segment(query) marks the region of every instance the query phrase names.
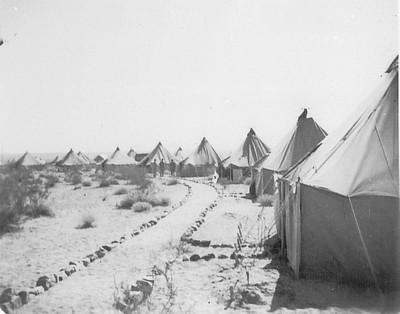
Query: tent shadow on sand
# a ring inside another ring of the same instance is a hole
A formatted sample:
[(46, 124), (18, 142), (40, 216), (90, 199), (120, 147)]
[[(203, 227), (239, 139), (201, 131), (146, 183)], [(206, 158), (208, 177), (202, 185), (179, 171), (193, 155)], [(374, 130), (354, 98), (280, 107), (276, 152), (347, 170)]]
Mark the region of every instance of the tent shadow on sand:
[[(271, 262), (264, 267), (265, 271), (272, 270), (276, 270), (280, 273), (272, 299), (270, 310), (272, 312), (284, 309), (295, 310), (308, 310), (312, 309), (333, 311), (334, 312), (360, 312), (360, 310), (389, 313), (398, 312), (400, 309), (400, 291), (389, 292), (382, 294), (376, 289), (372, 287), (365, 287), (353, 286), (326, 280), (312, 279), (295, 279), (292, 271), (287, 264), (285, 260), (276, 256)], [(263, 287), (258, 287), (263, 291)], [(264, 288), (267, 289), (267, 283)]]

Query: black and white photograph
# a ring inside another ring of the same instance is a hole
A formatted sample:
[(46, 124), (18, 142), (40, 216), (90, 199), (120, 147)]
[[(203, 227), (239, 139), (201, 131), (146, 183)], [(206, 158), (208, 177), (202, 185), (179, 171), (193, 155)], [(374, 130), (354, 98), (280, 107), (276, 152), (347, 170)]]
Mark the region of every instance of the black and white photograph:
[(400, 313), (399, 111), (398, 106), (399, 0), (0, 0), (0, 314), (135, 314), (158, 313), (162, 314), (361, 313)]

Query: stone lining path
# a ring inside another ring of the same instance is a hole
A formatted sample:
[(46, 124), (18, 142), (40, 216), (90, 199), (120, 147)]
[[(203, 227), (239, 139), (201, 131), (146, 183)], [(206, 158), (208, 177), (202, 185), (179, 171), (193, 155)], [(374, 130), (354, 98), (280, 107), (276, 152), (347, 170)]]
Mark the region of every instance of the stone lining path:
[(192, 222), (197, 218), (201, 211), (217, 198), (217, 194), (214, 188), (206, 185), (190, 182), (193, 194), (186, 203), (152, 228), (134, 238), (124, 243), (104, 257), (68, 280), (59, 284), (40, 296), (34, 297), (29, 304), (21, 308), (20, 313), (113, 313), (117, 311), (112, 308), (115, 283), (122, 281), (131, 281), (135, 278), (139, 278), (161, 260), (168, 259), (171, 252), (171, 245), (178, 245), (181, 236)]

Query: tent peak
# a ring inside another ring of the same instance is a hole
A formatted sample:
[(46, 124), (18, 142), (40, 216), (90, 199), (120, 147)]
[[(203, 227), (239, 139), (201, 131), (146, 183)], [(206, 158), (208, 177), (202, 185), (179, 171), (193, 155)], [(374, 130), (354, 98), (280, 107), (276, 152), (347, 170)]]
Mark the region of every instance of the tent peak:
[(304, 108), (302, 113), (299, 115), (298, 120), (307, 118), (308, 110), (305, 108)]
[(252, 129), (254, 128), (250, 128), (249, 132), (248, 132), (247, 136), (255, 136), (256, 134), (254, 130)]
[(389, 73), (393, 71), (394, 70), (398, 70), (398, 54), (391, 63), (388, 68), (385, 72), (385, 73)]

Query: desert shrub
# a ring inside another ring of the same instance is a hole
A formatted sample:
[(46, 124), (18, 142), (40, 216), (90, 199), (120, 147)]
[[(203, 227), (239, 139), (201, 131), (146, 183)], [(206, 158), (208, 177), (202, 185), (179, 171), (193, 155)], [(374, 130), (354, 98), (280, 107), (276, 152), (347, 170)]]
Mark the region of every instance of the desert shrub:
[(55, 184), (59, 182), (59, 178), (57, 176), (53, 175), (44, 175), (42, 176), (45, 180), (45, 184), (47, 188), (50, 188), (55, 186)]
[(175, 185), (179, 183), (177, 179), (169, 179), (166, 183), (166, 185), (171, 186), (171, 185)]
[(134, 203), (139, 202), (145, 202), (149, 203), (153, 206), (166, 206), (170, 205), (171, 200), (167, 197), (161, 197), (157, 196), (155, 191), (153, 188), (149, 188), (145, 190), (134, 190), (130, 197), (133, 201)]
[(76, 185), (80, 184), (82, 181), (81, 175), (79, 174), (74, 174), (71, 178), (71, 184)]
[(131, 167), (127, 167), (116, 170), (116, 171), (120, 171), (120, 174), (129, 181), (129, 184), (135, 185), (139, 187), (139, 189), (143, 190), (147, 188), (151, 185), (151, 181), (150, 180), (146, 178), (146, 169), (142, 167), (135, 167), (129, 166)]
[(76, 227), (76, 229), (81, 229), (94, 228), (95, 226), (95, 218), (92, 214), (88, 213), (82, 215), (81, 219), (79, 223)]
[(55, 215), (53, 211), (46, 205), (42, 203), (40, 203), (32, 207), (29, 207), (25, 213), (25, 215), (35, 218), (43, 216), (46, 217), (54, 217)]
[(102, 187), (109, 187), (111, 184), (109, 180), (108, 179), (104, 179), (100, 181), (99, 185), (100, 189)]
[(266, 207), (271, 206), (273, 206), (274, 202), (274, 197), (273, 195), (263, 194), (258, 197), (256, 201), (257, 202), (262, 206)]
[(14, 169), (10, 168), (3, 168), (0, 178), (0, 232), (8, 231), (8, 227), (18, 223), (21, 216), (28, 216), (32, 217), (45, 216), (52, 216), (52, 212), (41, 202), (48, 196), (48, 188), (42, 181), (39, 176), (35, 176), (31, 170), (23, 169)]
[(150, 203), (146, 202), (137, 202), (132, 206), (132, 210), (135, 212), (142, 212), (150, 210), (152, 207), (152, 205)]
[(131, 209), (133, 204), (136, 202), (130, 197), (127, 197), (122, 200), (121, 201), (118, 205), (117, 208), (120, 209)]
[(159, 197), (155, 195), (150, 195), (147, 199), (146, 201), (150, 203), (153, 206), (161, 206), (166, 207), (164, 206), (169, 206), (171, 202), (169, 198), (167, 197)]
[(119, 184), (118, 180), (114, 178), (111, 178), (107, 180), (110, 182), (110, 185), (119, 185)]
[(121, 188), (117, 190), (114, 194), (115, 195), (121, 195), (129, 193), (127, 192), (129, 191), (125, 188)]
[(91, 186), (91, 182), (89, 181), (83, 181), (82, 184), (84, 187), (90, 187)]

